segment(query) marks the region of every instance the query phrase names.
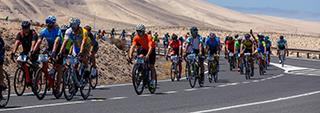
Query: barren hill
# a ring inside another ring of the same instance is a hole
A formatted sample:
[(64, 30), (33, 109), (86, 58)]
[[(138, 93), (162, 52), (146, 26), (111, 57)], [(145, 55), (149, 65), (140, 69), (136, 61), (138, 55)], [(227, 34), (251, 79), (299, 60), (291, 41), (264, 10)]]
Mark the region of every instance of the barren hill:
[(223, 8), (207, 2), (203, 0), (0, 0), (0, 17), (8, 16), (12, 19), (30, 19), (41, 22), (48, 15), (56, 15), (58, 18), (58, 23), (65, 23), (69, 17), (74, 16), (80, 17), (85, 23), (93, 24), (96, 23), (97, 28), (126, 27), (133, 27), (134, 24), (140, 23), (144, 23), (150, 26), (189, 26), (193, 25), (211, 27), (229, 30), (244, 31), (248, 31), (248, 29), (253, 28), (260, 31), (299, 33), (320, 34), (320, 22), (311, 22), (299, 20), (269, 16), (255, 15), (242, 13)]

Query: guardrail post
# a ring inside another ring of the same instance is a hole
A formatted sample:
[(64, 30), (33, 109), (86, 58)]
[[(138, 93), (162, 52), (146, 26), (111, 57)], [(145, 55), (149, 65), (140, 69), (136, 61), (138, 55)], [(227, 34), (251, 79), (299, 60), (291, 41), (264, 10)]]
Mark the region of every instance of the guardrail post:
[(297, 57), (299, 57), (299, 52), (297, 52)]
[(309, 60), (310, 56), (310, 53), (307, 53), (307, 57)]

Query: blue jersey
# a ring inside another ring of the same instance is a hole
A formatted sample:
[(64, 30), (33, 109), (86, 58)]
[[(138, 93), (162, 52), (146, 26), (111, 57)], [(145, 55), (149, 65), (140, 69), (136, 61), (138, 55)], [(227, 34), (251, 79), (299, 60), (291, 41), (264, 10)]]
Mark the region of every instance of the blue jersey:
[[(61, 38), (61, 32), (60, 28), (56, 27), (54, 28), (53, 28), (50, 30), (47, 28), (42, 29), (40, 33), (40, 38), (45, 38), (47, 40), (48, 44), (49, 50), (52, 50), (54, 43), (56, 39), (57, 38)], [(62, 42), (63, 41), (60, 41), (60, 45)]]
[(218, 38), (207, 38), (205, 42), (205, 45), (211, 47), (209, 48), (214, 47), (215, 48), (216, 47), (220, 44), (219, 43), (217, 39)]

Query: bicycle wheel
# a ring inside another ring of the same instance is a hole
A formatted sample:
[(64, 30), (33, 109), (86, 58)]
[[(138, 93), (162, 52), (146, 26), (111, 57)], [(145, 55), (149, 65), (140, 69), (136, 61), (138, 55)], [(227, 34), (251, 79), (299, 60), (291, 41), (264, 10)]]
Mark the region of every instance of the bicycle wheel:
[(5, 90), (1, 89), (0, 90), (1, 91), (0, 94), (0, 108), (1, 108), (5, 107), (8, 103), (10, 98), (10, 88), (11, 90), (10, 85), (10, 81), (9, 74), (7, 72), (3, 71), (5, 76), (4, 83), (6, 84), (7, 88)]
[(84, 100), (88, 99), (89, 95), (90, 97), (91, 88), (90, 84), (91, 80), (91, 76), (89, 71), (85, 71), (82, 76), (80, 82), (82, 85), (81, 84), (80, 90), (81, 96), (82, 96)]
[(40, 70), (39, 68), (36, 72), (36, 77), (34, 81), (33, 87), (34, 87), (35, 94), (38, 99), (41, 100), (45, 97), (48, 87), (48, 79), (45, 75), (45, 73), (41, 67)]
[(141, 95), (144, 89), (144, 85), (143, 80), (144, 82), (144, 78), (143, 75), (144, 77), (143, 67), (140, 65), (134, 65), (132, 72), (132, 81), (134, 88), (135, 91), (137, 95)]
[(59, 80), (58, 76), (58, 72), (53, 73), (55, 74), (55, 78), (54, 83), (53, 92), (52, 92), (56, 99), (58, 99), (62, 96), (63, 92), (63, 77), (60, 78), (60, 82), (58, 85), (58, 78)]
[(212, 67), (213, 69), (212, 64), (210, 61), (208, 64), (208, 72), (209, 70), (208, 75), (208, 79), (209, 83), (212, 83), (213, 78), (212, 74), (213, 76), (213, 71)]
[(176, 69), (175, 71), (176, 68), (174, 64), (172, 62), (170, 74), (171, 79), (172, 83), (175, 79), (176, 75)]
[(18, 96), (22, 96), (26, 88), (26, 81), (25, 74), (22, 68), (18, 68), (15, 73), (14, 80), (14, 88), (15, 92), (17, 95)]
[[(98, 84), (98, 79), (99, 79), (98, 75), (99, 75), (97, 68), (96, 71), (95, 75), (91, 77), (91, 79), (90, 86), (93, 88), (91, 89), (95, 89)], [(91, 67), (91, 70), (93, 70), (93, 67)]]
[(73, 97), (76, 93), (76, 89), (77, 91), (75, 83), (73, 79), (73, 76), (75, 76), (70, 67), (68, 68), (64, 71), (63, 80), (63, 89), (64, 95), (67, 101), (68, 99), (68, 101), (72, 100)]
[(154, 75), (156, 75), (155, 78), (155, 83), (153, 87), (152, 88), (150, 82), (148, 82), (148, 89), (151, 94), (154, 94), (156, 92), (157, 86), (157, 74)]
[(217, 67), (217, 63), (214, 63), (213, 68), (213, 78), (215, 83), (217, 83), (218, 79), (218, 74)]
[(189, 83), (192, 89), (193, 87), (194, 89), (197, 79), (196, 71), (197, 71), (194, 61), (189, 67), (188, 71), (189, 79)]
[(233, 69), (233, 60), (231, 56), (229, 58), (229, 68), (231, 72)]

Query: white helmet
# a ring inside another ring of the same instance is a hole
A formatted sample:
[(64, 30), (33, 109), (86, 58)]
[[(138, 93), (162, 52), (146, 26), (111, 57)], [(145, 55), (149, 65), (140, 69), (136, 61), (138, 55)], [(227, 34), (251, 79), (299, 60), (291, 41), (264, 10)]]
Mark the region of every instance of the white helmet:
[(138, 24), (136, 27), (136, 31), (145, 31), (145, 26), (142, 24)]

